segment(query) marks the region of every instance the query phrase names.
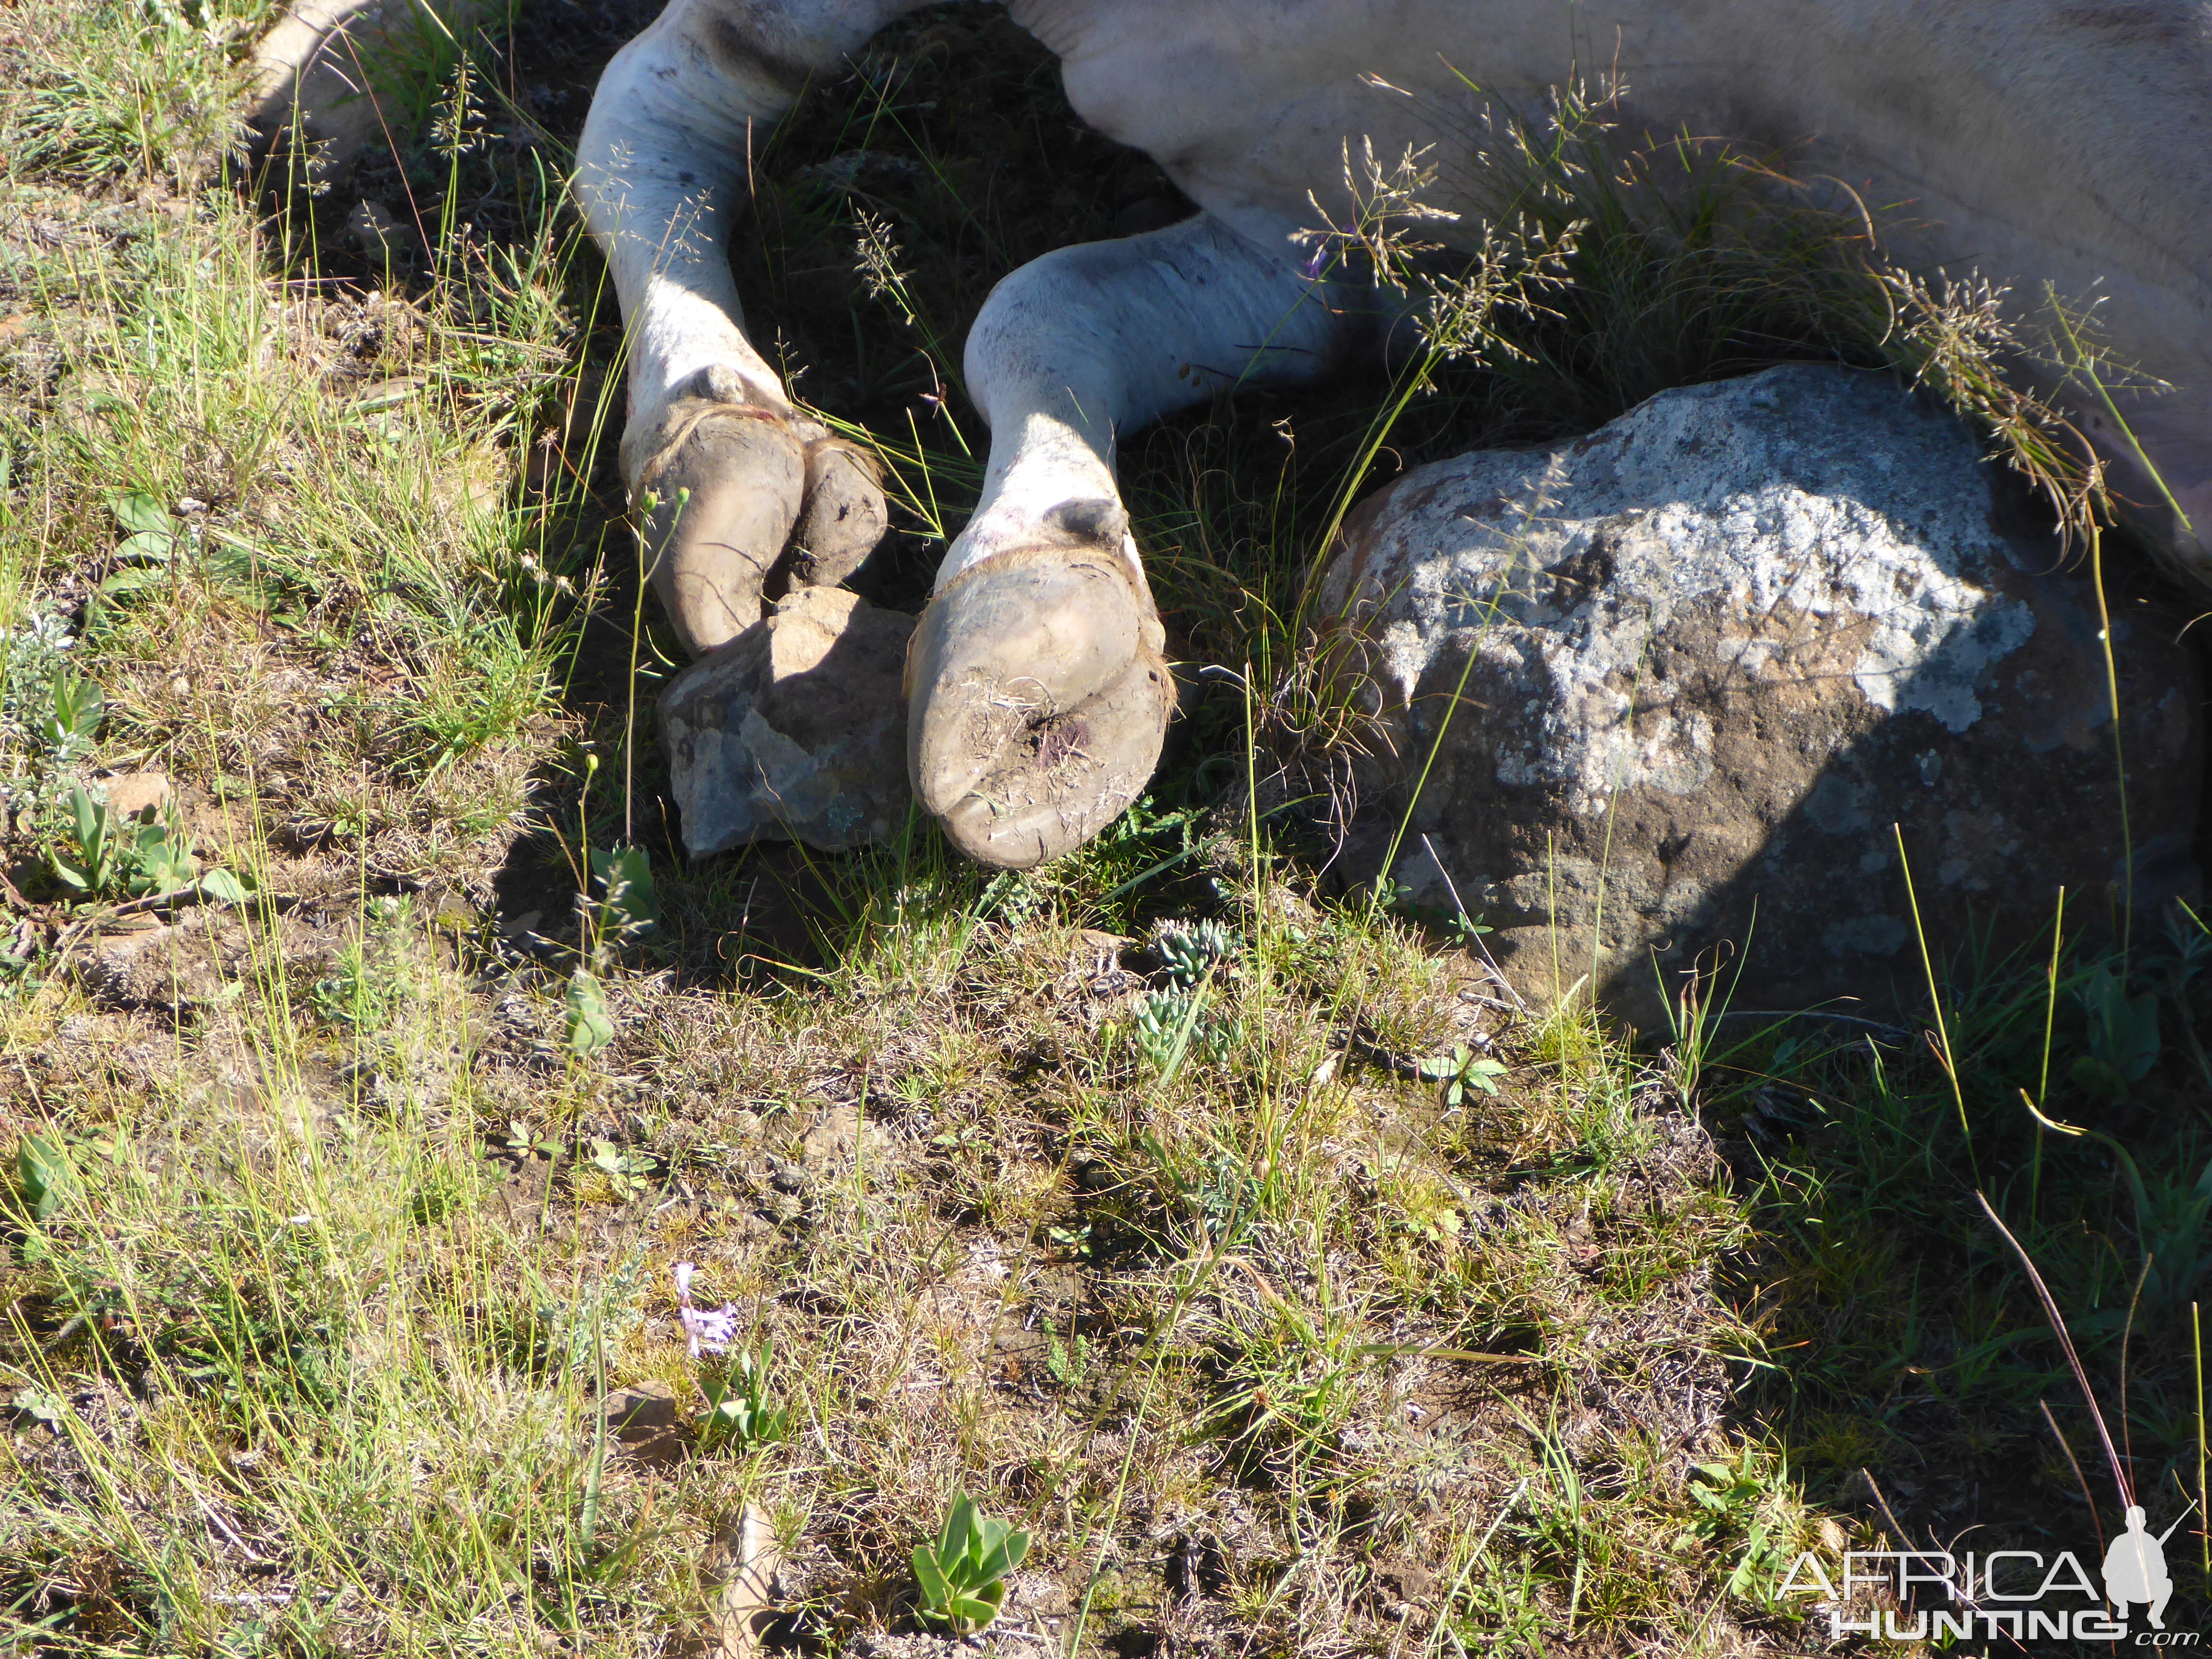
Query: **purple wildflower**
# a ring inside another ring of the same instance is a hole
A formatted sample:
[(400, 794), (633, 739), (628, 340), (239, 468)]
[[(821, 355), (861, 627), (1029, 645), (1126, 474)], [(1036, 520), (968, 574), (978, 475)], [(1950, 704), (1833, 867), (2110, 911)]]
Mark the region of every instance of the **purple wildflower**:
[(720, 1310), (711, 1311), (694, 1308), (689, 1296), (696, 1264), (684, 1261), (675, 1265), (673, 1271), (678, 1297), (678, 1314), (687, 1335), (690, 1358), (696, 1359), (703, 1352), (723, 1353), (738, 1340), (738, 1314), (733, 1305), (726, 1304)]

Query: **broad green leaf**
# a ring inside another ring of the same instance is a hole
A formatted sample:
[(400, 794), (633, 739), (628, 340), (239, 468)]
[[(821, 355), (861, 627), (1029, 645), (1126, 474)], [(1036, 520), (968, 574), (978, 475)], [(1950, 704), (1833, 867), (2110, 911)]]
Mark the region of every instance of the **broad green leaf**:
[(980, 1555), (975, 1577), (985, 1581), (998, 1579), (1018, 1565), (1026, 1553), (1030, 1540), (1027, 1532), (1015, 1530), (1003, 1522), (988, 1523), (998, 1528), (998, 1535), (989, 1540), (988, 1548)]
[(573, 975), (566, 995), (568, 1043), (573, 1052), (586, 1058), (601, 1051), (613, 1041), (615, 1027), (598, 979), (588, 970), (579, 967)]
[(40, 723), (40, 736), (50, 749), (63, 750), (90, 744), (104, 715), (104, 696), (97, 684), (71, 671), (57, 677), (52, 689), (51, 714)]
[(912, 1563), (924, 1608), (944, 1609), (951, 1598), (951, 1587), (927, 1546), (915, 1548), (912, 1553)]
[(173, 560), (176, 538), (168, 530), (143, 532), (131, 536), (116, 549), (116, 558), (125, 561), (167, 563)]
[(2076, 1085), (2108, 1103), (2117, 1103), (2125, 1099), (2129, 1090), (2128, 1081), (2119, 1071), (2104, 1061), (2089, 1055), (2081, 1055), (2074, 1060), (2069, 1069), (2069, 1077)]
[(619, 930), (636, 936), (648, 933), (658, 924), (659, 908), (648, 856), (641, 847), (619, 847), (611, 849), (593, 849), (589, 855), (594, 876), (603, 887), (602, 908), (606, 922)]
[(27, 1389), (16, 1393), (9, 1402), (13, 1409), (38, 1421), (57, 1424), (64, 1422), (68, 1409), (60, 1396), (34, 1389)]
[(957, 1633), (965, 1635), (981, 1632), (994, 1621), (1003, 1601), (1005, 1590), (1002, 1583), (995, 1583), (974, 1592), (956, 1597), (952, 1604), (952, 1626)]
[(135, 565), (112, 573), (100, 583), (98, 592), (101, 596), (112, 598), (133, 592), (164, 585), (169, 580), (167, 571), (162, 568)]
[(143, 491), (125, 491), (110, 496), (110, 507), (122, 528), (128, 533), (171, 532), (175, 529), (175, 520), (165, 505), (155, 496)]
[(949, 1511), (941, 1538), (939, 1553), (940, 1560), (949, 1563), (956, 1561), (967, 1555), (975, 1532), (976, 1513), (971, 1499), (963, 1492), (957, 1495)]
[(45, 1136), (28, 1136), (19, 1147), (18, 1167), (22, 1197), (33, 1218), (42, 1222), (51, 1218), (65, 1200), (74, 1172), (65, 1147)]
[(250, 896), (248, 889), (238, 876), (224, 869), (216, 867), (199, 877), (199, 889), (204, 896), (228, 904), (244, 905)]

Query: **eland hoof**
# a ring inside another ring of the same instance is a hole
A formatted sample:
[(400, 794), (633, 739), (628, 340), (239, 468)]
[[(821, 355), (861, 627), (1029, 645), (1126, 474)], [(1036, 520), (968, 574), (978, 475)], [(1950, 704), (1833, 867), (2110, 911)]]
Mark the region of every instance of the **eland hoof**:
[(908, 765), (916, 796), (963, 853), (991, 866), (1026, 870), (1080, 846), (1127, 807), (1148, 781), (1158, 760), (1175, 692), (1163, 655), (1164, 629), (1118, 532), (1092, 544), (1031, 548), (994, 556), (956, 575), (926, 609), (908, 649)]
[(799, 586), (835, 586), (859, 566), (880, 539), (887, 521), (879, 471), (872, 458), (799, 416), (744, 401), (732, 376), (701, 376), (644, 431), (624, 440), (626, 470), (639, 502), (652, 501), (645, 529), (648, 576), (686, 652), (696, 658), (725, 644), (763, 618), (769, 605)]

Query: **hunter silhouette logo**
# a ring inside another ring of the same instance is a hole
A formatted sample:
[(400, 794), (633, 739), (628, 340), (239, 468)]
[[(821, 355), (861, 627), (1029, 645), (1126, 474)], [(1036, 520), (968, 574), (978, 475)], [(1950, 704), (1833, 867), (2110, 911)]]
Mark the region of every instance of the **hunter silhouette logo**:
[(2145, 1510), (2138, 1504), (2125, 1510), (2127, 1530), (2115, 1537), (2106, 1553), (2102, 1572), (2107, 1597), (2118, 1619), (2126, 1620), (2130, 1603), (2148, 1603), (2150, 1625), (2158, 1631), (2165, 1628), (2163, 1614), (2173, 1589), (2165, 1565), (2163, 1544), (2179, 1522), (2180, 1516), (2162, 1534), (2154, 1539), (2147, 1531)]

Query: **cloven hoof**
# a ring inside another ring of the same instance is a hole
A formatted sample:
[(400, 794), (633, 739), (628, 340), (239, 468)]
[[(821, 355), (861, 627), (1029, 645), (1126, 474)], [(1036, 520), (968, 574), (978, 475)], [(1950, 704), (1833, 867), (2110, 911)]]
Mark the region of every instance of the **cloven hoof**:
[(798, 586), (834, 587), (857, 568), (880, 539), (888, 520), (874, 459), (790, 412), (715, 397), (684, 396), (675, 400), (639, 446), (647, 458), (635, 473), (638, 496), (653, 501), (646, 527), (649, 577), (685, 649), (695, 658), (725, 644), (763, 617), (769, 605)]

